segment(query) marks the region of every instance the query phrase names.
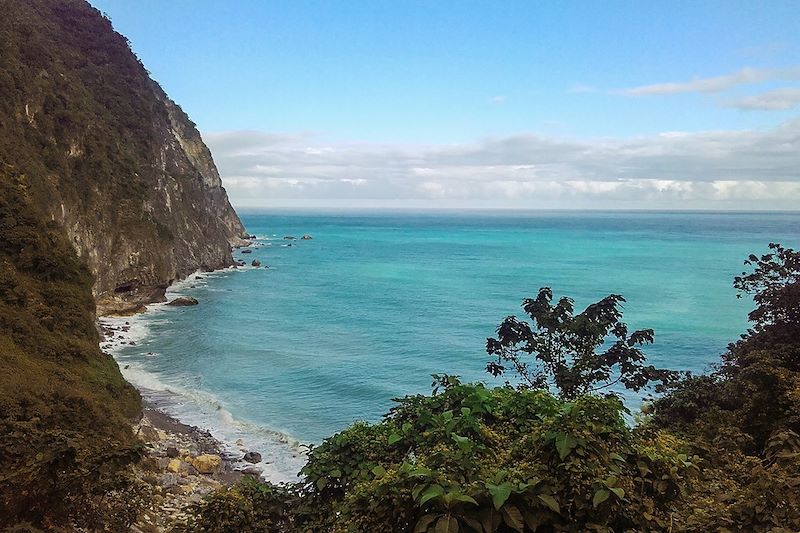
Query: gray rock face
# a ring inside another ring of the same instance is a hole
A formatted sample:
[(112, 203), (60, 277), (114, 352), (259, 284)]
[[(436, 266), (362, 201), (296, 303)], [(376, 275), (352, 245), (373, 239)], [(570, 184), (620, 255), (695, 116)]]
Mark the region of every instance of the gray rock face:
[[(15, 91), (4, 91), (0, 111), (1, 136), (15, 142), (0, 142), (0, 162), (15, 167), (24, 175), (36, 206), (44, 217), (62, 226), (81, 259), (87, 264), (95, 280), (93, 290), (99, 314), (130, 311), (144, 303), (163, 301), (166, 287), (199, 269), (212, 270), (232, 265), (231, 247), (246, 244), (244, 227), (231, 206), (212, 157), (193, 122), (150, 76), (129, 48), (125, 38), (113, 31), (110, 22), (86, 3), (33, 1), (14, 2), (6, 23), (24, 35), (27, 26), (46, 26), (54, 45), (48, 53), (25, 51), (33, 45), (22, 40), (5, 42), (7, 32), (0, 32), (0, 47), (5, 57), (19, 58), (7, 66), (0, 58), (0, 71), (9, 71)], [(86, 46), (85, 32), (91, 32), (94, 44)], [(65, 9), (74, 18), (64, 19)]]

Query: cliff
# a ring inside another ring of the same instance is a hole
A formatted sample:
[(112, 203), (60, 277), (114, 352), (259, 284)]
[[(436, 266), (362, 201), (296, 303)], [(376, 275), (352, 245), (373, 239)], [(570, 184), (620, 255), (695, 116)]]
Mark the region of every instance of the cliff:
[(244, 228), (230, 205), (213, 160), (193, 123), (150, 77), (122, 37), (100, 13), (83, 0), (0, 0), (0, 321), (0, 529), (23, 523), (21, 531), (125, 531), (136, 517), (146, 495), (133, 466), (141, 461), (142, 447), (130, 424), (142, 413), (139, 395), (122, 377), (114, 359), (100, 350), (94, 314), (135, 308), (142, 303), (162, 299), (167, 284), (197, 269), (214, 269), (232, 264), (231, 247), (243, 244)]
[(0, 22), (0, 162), (17, 169), (28, 181), (32, 202), (45, 218), (65, 228), (69, 240), (94, 277), (93, 293), (100, 313), (127, 310), (145, 302), (161, 300), (168, 284), (198, 269), (215, 269), (232, 264), (230, 247), (243, 244), (244, 229), (229, 201), (210, 153), (190, 119), (151, 78), (130, 49), (127, 40), (113, 30), (109, 21), (83, 0), (0, 0), (3, 16)]

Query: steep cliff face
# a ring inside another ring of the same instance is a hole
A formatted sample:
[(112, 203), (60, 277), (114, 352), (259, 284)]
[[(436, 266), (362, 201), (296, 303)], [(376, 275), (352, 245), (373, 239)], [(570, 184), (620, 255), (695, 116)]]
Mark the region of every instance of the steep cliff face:
[(136, 515), (143, 496), (130, 465), (139, 461), (141, 451), (130, 422), (142, 411), (138, 394), (122, 377), (113, 358), (100, 350), (95, 325), (95, 302), (100, 312), (118, 311), (161, 298), (168, 283), (195, 270), (217, 268), (232, 264), (231, 247), (242, 244), (244, 228), (230, 205), (213, 160), (193, 123), (150, 77), (121, 36), (100, 13), (83, 0), (0, 0), (0, 529), (21, 522), (49, 531), (123, 531)]
[(229, 202), (210, 153), (190, 119), (151, 78), (129, 48), (127, 40), (112, 30), (110, 22), (83, 0), (0, 0), (0, 145), (0, 162), (14, 167), (28, 180), (33, 202), (46, 217), (64, 227), (80, 258), (84, 260), (95, 278), (93, 290), (100, 313), (131, 308), (143, 302), (161, 299), (169, 283), (198, 269), (214, 269), (232, 264), (230, 247), (243, 244), (244, 228)]

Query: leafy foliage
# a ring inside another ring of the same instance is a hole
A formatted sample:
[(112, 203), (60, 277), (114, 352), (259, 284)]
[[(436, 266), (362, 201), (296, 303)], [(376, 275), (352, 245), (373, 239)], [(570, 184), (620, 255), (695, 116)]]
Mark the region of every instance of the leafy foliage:
[[(652, 530), (666, 528), (690, 478), (698, 468), (681, 441), (663, 432), (636, 432), (625, 425), (619, 399), (584, 396), (572, 401), (561, 400), (542, 390), (516, 390), (505, 387), (490, 389), (481, 384), (463, 384), (454, 376), (437, 376), (438, 394), (401, 398), (381, 424), (358, 423), (311, 450), (308, 464), (303, 468), (304, 482), (284, 491), (293, 518), (269, 531), (396, 531), (437, 532), (584, 531)], [(190, 531), (227, 531), (240, 525), (229, 521), (223, 529), (214, 525), (220, 498), (225, 497), (237, 510), (225, 516), (238, 516), (248, 509), (226, 493), (199, 506)], [(240, 531), (265, 530), (248, 526)]]
[(564, 296), (554, 305), (551, 288), (543, 287), (534, 299), (523, 300), (522, 307), (532, 320), (532, 325), (513, 316), (506, 317), (497, 329), (497, 338), (487, 338), (486, 352), (497, 359), (487, 364), (487, 372), (495, 376), (503, 375), (506, 370), (504, 363), (509, 363), (525, 387), (544, 389), (552, 382), (561, 396), (570, 399), (609, 388), (618, 383), (636, 392), (652, 382), (659, 382), (662, 387), (674, 379), (676, 374), (644, 364), (645, 356), (640, 347), (653, 342), (654, 334), (652, 329), (638, 330), (630, 333), (626, 324), (621, 321), (622, 315), (621, 304), (626, 301), (621, 295), (612, 294), (589, 306), (582, 313), (574, 314), (574, 301)]

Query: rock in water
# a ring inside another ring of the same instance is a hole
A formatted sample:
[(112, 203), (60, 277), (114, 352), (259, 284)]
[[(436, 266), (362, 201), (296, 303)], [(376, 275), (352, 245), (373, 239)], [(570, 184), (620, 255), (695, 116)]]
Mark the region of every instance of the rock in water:
[(253, 250), (245, 249), (240, 252), (243, 254), (251, 254)]
[(251, 264), (251, 266), (256, 267), (257, 267), (261, 266), (261, 262), (258, 260), (256, 260), (254, 259)]
[(179, 297), (166, 304), (172, 306), (189, 306), (198, 305), (198, 300), (192, 297)]
[(304, 234), (301, 239), (304, 240), (311, 240), (314, 238), (310, 235), (308, 234)]
[(288, 236), (284, 236), (283, 239), (288, 240), (295, 240), (295, 237), (290, 235), (286, 235)]
[(247, 462), (255, 464), (261, 462), (262, 458), (261, 454), (257, 452), (250, 451), (246, 453), (245, 453), (243, 457), (243, 460)]

